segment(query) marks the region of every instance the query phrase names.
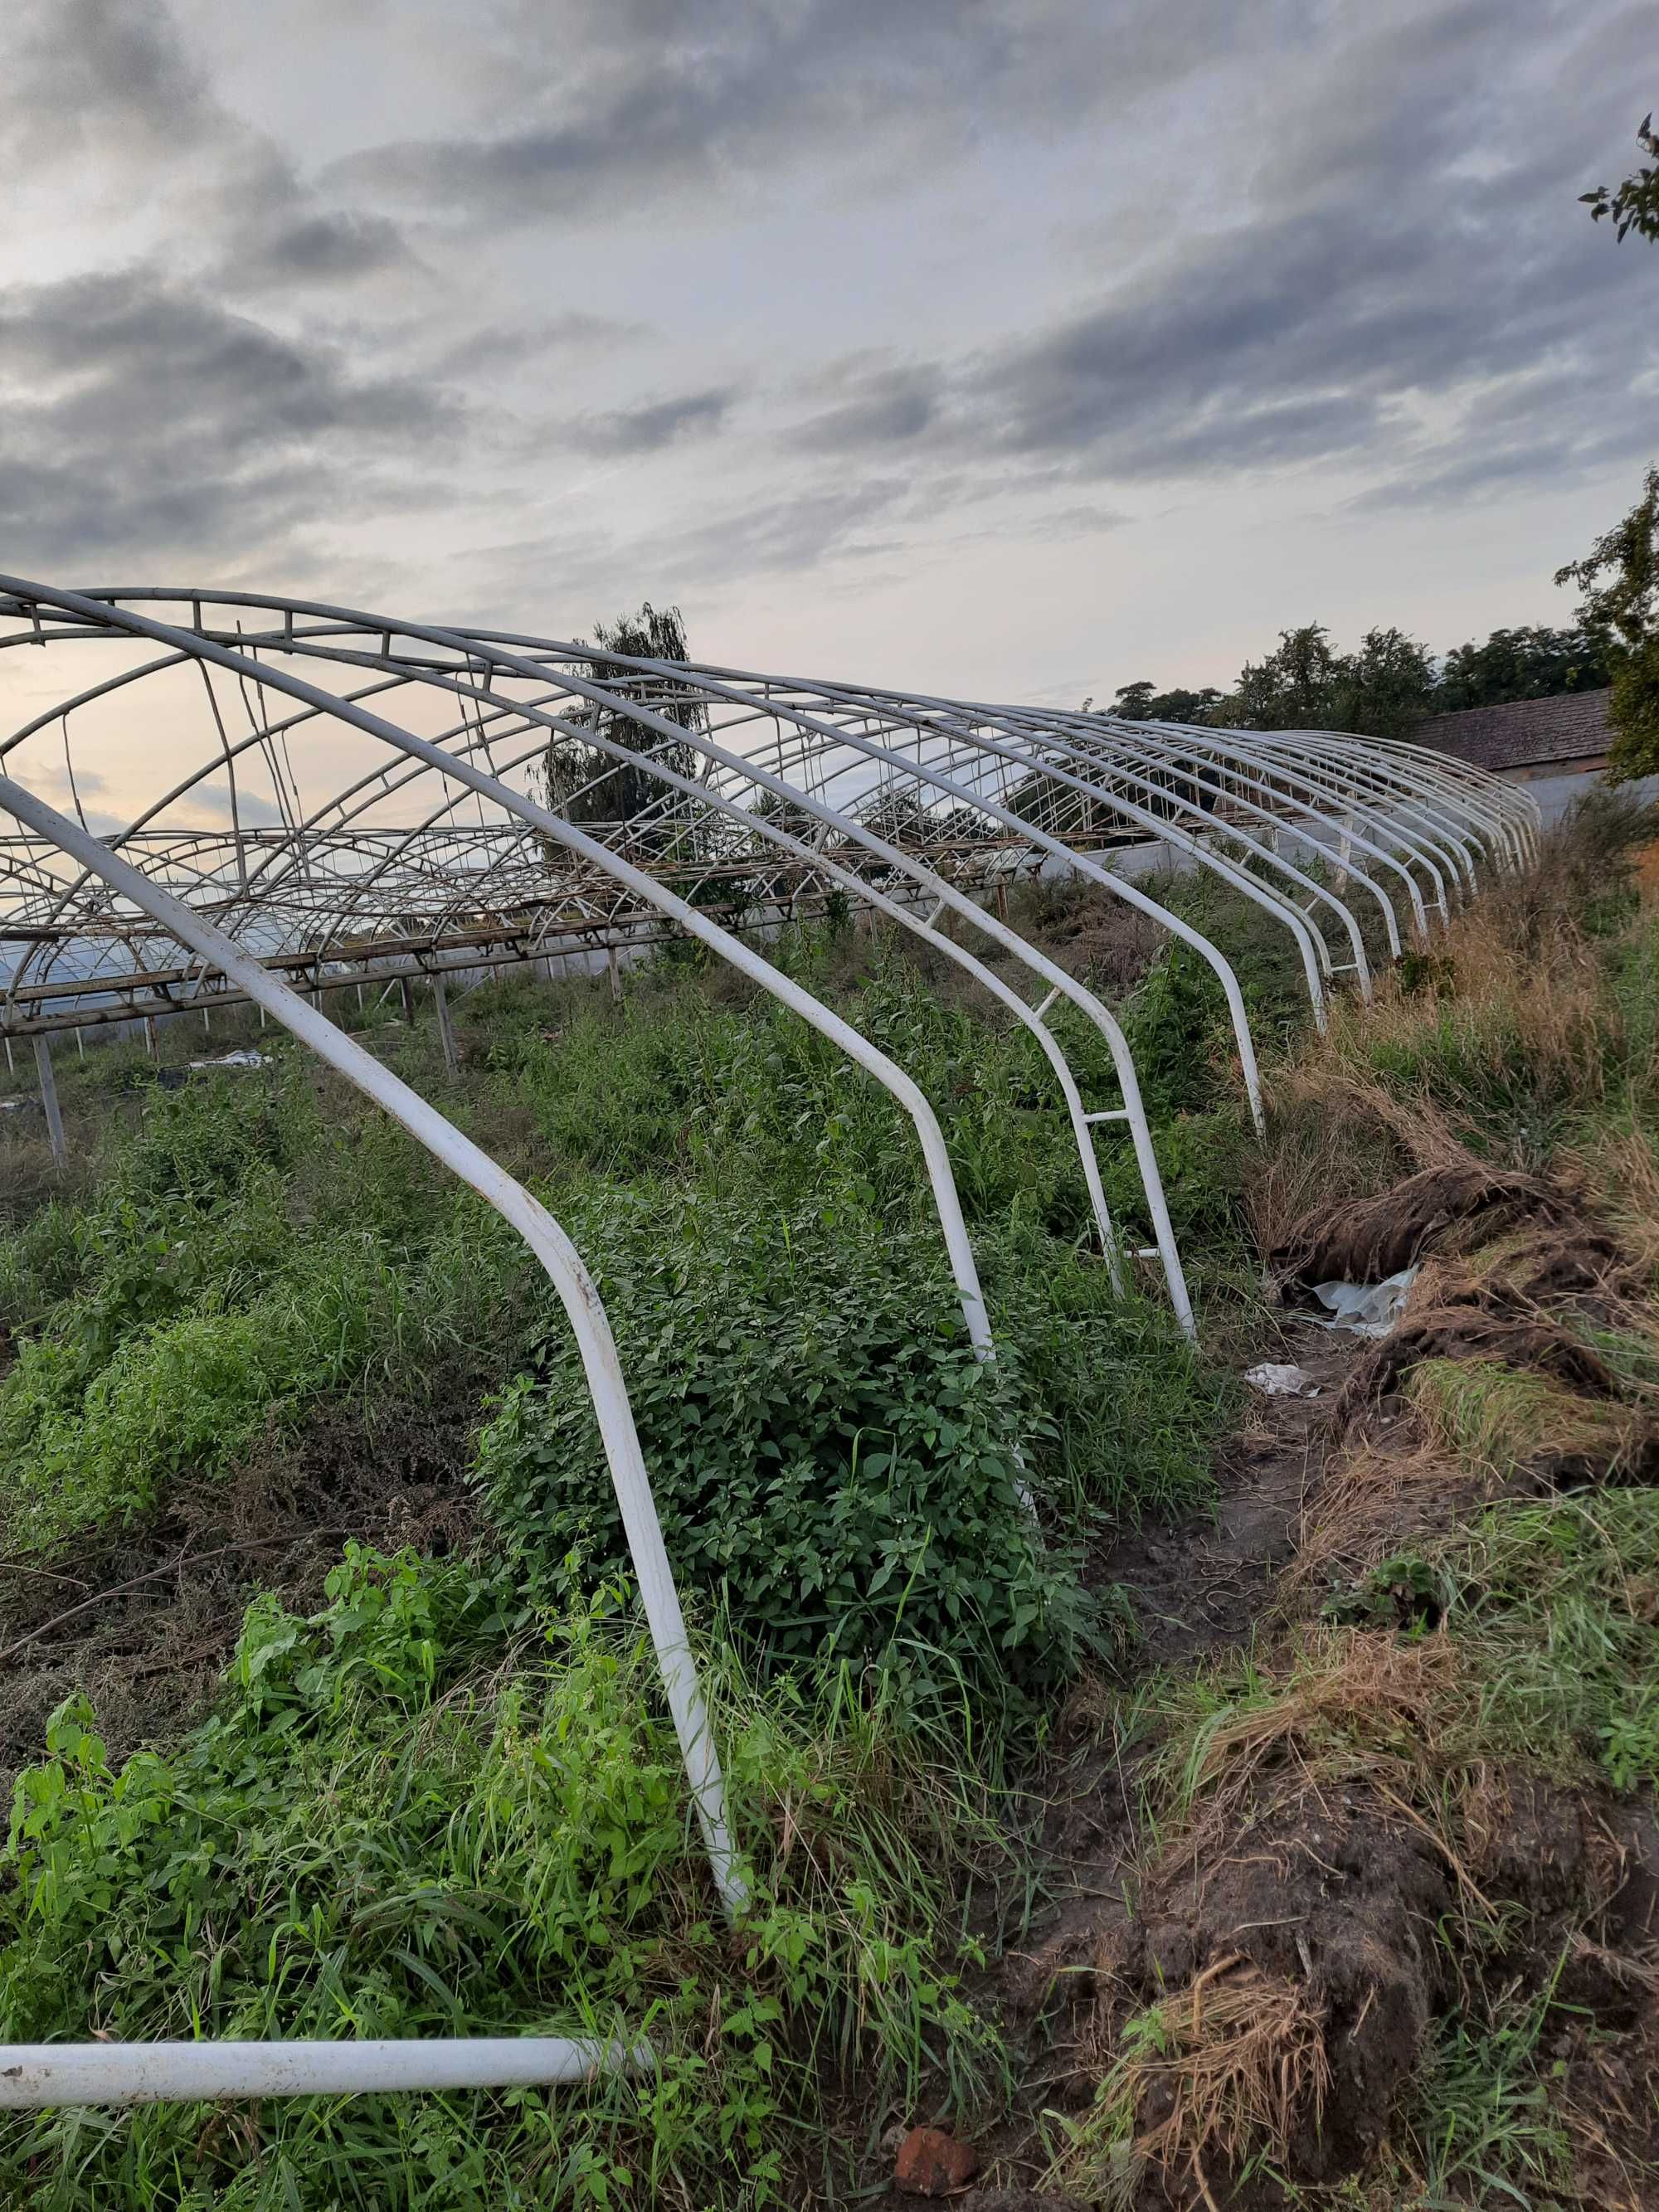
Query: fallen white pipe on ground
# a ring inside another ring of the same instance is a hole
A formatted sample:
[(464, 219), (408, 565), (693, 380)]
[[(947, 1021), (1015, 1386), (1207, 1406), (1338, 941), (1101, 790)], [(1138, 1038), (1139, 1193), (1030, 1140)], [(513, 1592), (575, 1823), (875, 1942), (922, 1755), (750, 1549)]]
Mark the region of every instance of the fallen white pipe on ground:
[(586, 2039), (482, 2037), (470, 2039), (100, 2043), (0, 2046), (0, 2109), (397, 2092), (580, 2083), (598, 2075), (653, 2069), (656, 2059), (649, 2044)]

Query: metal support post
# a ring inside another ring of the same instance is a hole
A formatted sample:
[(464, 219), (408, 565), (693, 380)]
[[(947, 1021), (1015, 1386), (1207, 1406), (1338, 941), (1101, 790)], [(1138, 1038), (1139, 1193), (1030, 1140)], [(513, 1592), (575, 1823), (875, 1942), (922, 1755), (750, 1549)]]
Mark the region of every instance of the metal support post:
[(52, 1153), (56, 1164), (61, 1170), (67, 1166), (68, 1156), (64, 1130), (56, 1089), (48, 1036), (38, 1032), (33, 1038), (34, 1054)]
[(459, 1062), (443, 976), (441, 972), (434, 971), (432, 976), (434, 1004), (445, 1066), (452, 1079), (459, 1075)]

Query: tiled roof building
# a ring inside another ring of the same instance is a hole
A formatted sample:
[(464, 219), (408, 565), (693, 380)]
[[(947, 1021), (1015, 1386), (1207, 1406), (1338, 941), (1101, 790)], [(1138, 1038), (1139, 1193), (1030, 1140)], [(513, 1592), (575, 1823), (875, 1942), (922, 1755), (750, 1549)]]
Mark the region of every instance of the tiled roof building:
[(1602, 690), (1495, 705), (1437, 715), (1425, 720), (1413, 733), (1414, 741), (1516, 779), (1597, 769), (1604, 764), (1611, 738), (1607, 719), (1609, 690)]

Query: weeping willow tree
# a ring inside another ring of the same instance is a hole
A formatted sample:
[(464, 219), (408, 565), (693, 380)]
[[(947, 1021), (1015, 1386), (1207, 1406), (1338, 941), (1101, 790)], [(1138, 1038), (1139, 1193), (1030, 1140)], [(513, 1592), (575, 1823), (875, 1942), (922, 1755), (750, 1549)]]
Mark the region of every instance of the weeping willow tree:
[[(593, 734), (594, 743), (560, 735), (549, 744), (544, 768), (549, 808), (576, 824), (628, 825), (628, 843), (656, 857), (691, 853), (694, 839), (695, 803), (661, 782), (643, 763), (648, 761), (688, 778), (700, 778), (708, 763), (695, 746), (639, 721), (621, 707), (595, 702), (580, 710), (574, 719)], [(707, 708), (693, 689), (665, 673), (637, 670), (618, 657), (684, 665), (689, 656), (683, 618), (677, 606), (658, 611), (647, 601), (636, 612), (595, 625), (592, 653), (580, 673), (688, 732), (708, 729)], [(606, 747), (616, 747), (626, 757), (619, 759)]]

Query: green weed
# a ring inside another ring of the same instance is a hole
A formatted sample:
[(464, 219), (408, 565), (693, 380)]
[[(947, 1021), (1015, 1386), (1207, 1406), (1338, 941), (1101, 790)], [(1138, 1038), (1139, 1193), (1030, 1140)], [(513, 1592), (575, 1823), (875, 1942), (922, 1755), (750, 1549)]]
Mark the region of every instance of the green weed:
[(981, 1802), (928, 1771), (922, 1741), (880, 1703), (846, 1696), (832, 1674), (763, 1701), (728, 1670), (717, 1677), (716, 1723), (754, 1899), (735, 1937), (715, 1905), (672, 1731), (655, 1714), (650, 1655), (622, 1625), (612, 1592), (566, 1614), (522, 1618), (509, 1644), (501, 1582), (465, 1565), (350, 1552), (330, 1578), (328, 1606), (309, 1621), (257, 1601), (213, 1716), (167, 1757), (143, 1753), (112, 1772), (83, 1699), (54, 1716), (46, 1761), (19, 1779), (0, 1913), (0, 2037), (359, 2037), (532, 2033), (645, 2035), (658, 2053), (655, 2074), (553, 2093), (281, 2100), (241, 2115), (180, 2106), (15, 2116), (0, 2129), (0, 2174), (42, 2206), (232, 2204), (243, 2209), (608, 2205), (621, 2198), (719, 2207), (799, 2202), (791, 2167), (835, 2166), (818, 2116), (823, 2091), (854, 2066), (876, 2093), (913, 2098), (923, 2067), (959, 2096), (984, 2092), (999, 2063), (994, 2040), (958, 1992), (948, 1872), (988, 1835)]

